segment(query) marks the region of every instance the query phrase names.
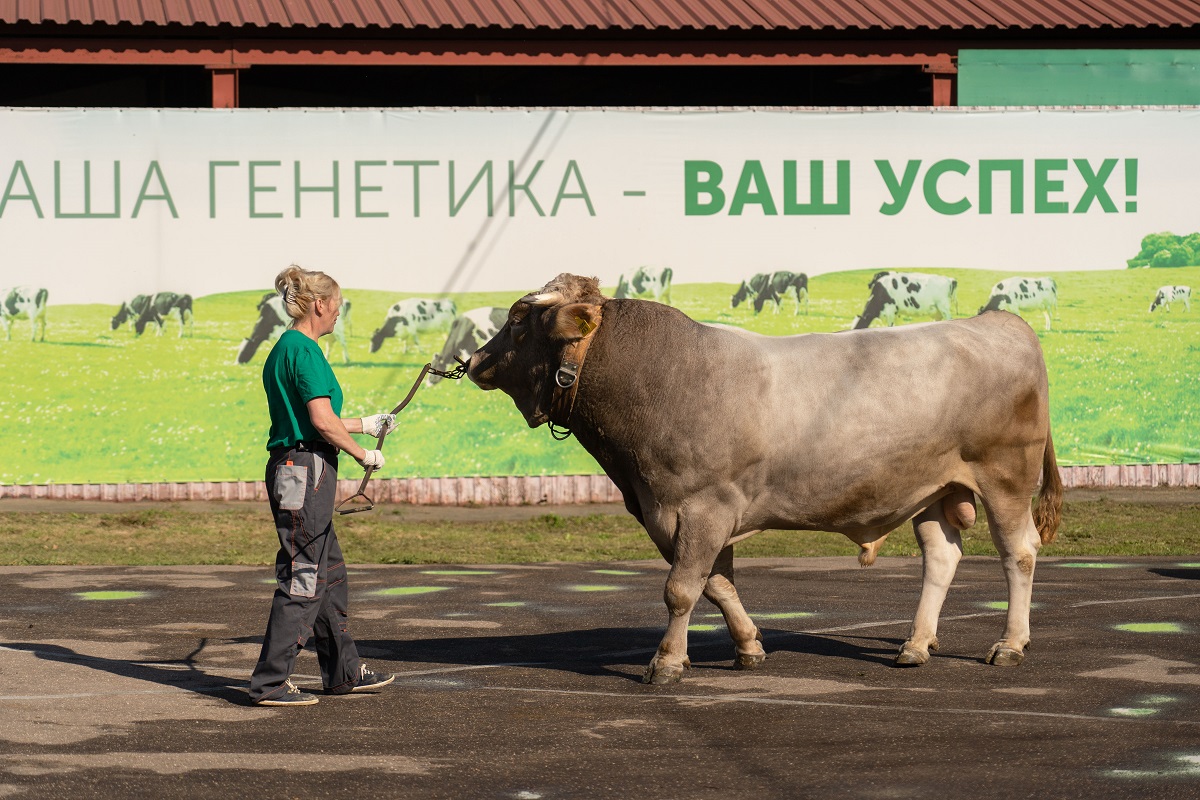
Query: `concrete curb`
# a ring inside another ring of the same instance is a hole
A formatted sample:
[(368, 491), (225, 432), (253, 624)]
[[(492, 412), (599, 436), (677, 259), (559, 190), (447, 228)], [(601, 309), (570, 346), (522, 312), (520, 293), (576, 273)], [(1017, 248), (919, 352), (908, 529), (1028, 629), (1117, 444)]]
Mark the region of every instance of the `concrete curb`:
[[(378, 503), (445, 506), (494, 506), (561, 505), (623, 502), (621, 493), (606, 475), (568, 475), (564, 476), (522, 476), (383, 479), (371, 482), (368, 492)], [(249, 482), (197, 482), (94, 484), (36, 484), (0, 485), (0, 498), (106, 501), (117, 502), (159, 501), (266, 501), (265, 485), (261, 481)], [(1200, 463), (1181, 464), (1089, 465), (1059, 467), (1065, 488), (1200, 488)], [(338, 501), (355, 493), (359, 480), (338, 481)]]

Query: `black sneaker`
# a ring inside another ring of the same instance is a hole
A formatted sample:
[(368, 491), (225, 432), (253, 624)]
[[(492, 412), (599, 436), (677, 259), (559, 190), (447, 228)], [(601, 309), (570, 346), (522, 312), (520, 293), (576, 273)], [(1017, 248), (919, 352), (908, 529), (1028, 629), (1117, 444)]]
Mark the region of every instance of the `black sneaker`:
[(362, 692), (375, 690), (391, 684), (395, 678), (395, 674), (380, 675), (373, 672), (364, 664), (360, 664), (360, 677), (351, 691), (354, 692)]
[(319, 698), (312, 694), (300, 691), (290, 680), (285, 680), (286, 691), (281, 695), (256, 701), (256, 705), (267, 706), (302, 706), (313, 705), (319, 702)]

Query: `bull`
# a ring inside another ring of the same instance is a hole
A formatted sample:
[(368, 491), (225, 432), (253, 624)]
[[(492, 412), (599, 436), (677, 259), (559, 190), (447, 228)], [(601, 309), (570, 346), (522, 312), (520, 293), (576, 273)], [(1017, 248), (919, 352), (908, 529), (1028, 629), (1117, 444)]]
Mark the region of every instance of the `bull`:
[(1007, 581), (1009, 602), (1004, 633), (985, 656), (992, 665), (1017, 665), (1025, 658), (1036, 553), (1053, 538), (1060, 520), (1062, 489), (1051, 438), (1047, 373), (1037, 336), (1023, 320), (1007, 312), (990, 312), (979, 317), (897, 328), (773, 337), (698, 323), (674, 308), (651, 302), (605, 298), (595, 279), (564, 274), (513, 304), (501, 329), (470, 358), (468, 375), (480, 388), (508, 394), (531, 428), (548, 423), (568, 428), (620, 489), (624, 502), (671, 566), (663, 595), (669, 614), (666, 632), (643, 677), (650, 684), (677, 682), (689, 666), (686, 628), (701, 593), (720, 608), (734, 643), (737, 666), (753, 669), (766, 661), (760, 635), (734, 588), (734, 544), (766, 529), (839, 531), (860, 546), (859, 563), (870, 565), (888, 533), (910, 518), (923, 556), (923, 585), (911, 629), (894, 662), (898, 665), (923, 665), (938, 646), (937, 619), (963, 550), (961, 532), (975, 523), (977, 494), (983, 505)]

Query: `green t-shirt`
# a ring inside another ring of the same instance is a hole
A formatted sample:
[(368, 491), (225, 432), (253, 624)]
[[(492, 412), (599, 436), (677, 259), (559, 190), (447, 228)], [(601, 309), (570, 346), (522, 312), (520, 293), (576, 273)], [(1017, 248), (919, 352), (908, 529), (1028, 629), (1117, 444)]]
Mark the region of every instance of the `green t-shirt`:
[(343, 403), (342, 390), (329, 364), (317, 343), (301, 332), (290, 329), (283, 333), (270, 352), (264, 365), (263, 378), (271, 424), (267, 448), (290, 447), (301, 441), (322, 440), (321, 436), (311, 422), (306, 405), (308, 401), (320, 397), (329, 397), (334, 414), (340, 417)]

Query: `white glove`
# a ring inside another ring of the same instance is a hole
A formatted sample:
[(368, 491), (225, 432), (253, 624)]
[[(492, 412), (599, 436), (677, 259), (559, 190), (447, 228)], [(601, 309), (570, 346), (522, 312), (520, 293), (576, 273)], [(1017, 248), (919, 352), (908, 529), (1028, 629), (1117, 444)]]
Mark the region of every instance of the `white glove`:
[(360, 463), (364, 468), (371, 467), (379, 471), (384, 466), (385, 460), (380, 450), (365, 450), (365, 455)]
[(361, 418), (361, 421), (363, 433), (376, 437), (381, 436), (384, 432), (390, 433), (396, 428), (396, 419), (395, 415), (385, 413), (383, 414), (376, 414)]

